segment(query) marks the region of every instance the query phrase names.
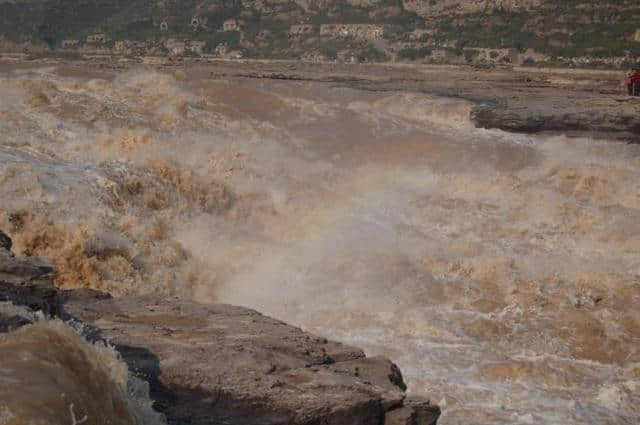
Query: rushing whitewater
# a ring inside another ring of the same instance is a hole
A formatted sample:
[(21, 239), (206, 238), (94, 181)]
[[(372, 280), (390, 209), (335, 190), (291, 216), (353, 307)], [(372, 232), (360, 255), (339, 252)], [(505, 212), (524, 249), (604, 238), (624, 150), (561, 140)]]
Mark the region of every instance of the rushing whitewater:
[(195, 71), (136, 70), (119, 73), (53, 67), (5, 70), (0, 80), (0, 226), (12, 235), (16, 252), (48, 257), (58, 269), (56, 284), (66, 288), (87, 286), (119, 295), (155, 292), (245, 305), (323, 335), (365, 347), (369, 354), (384, 354), (400, 364), (412, 392), (426, 395), (443, 406), (442, 424), (619, 424), (640, 422), (640, 311), (640, 146), (559, 136), (525, 136), (474, 128), (469, 119), (471, 103), (404, 92), (375, 93), (317, 83), (211, 79)]
[(163, 425), (165, 419), (151, 409), (151, 401), (148, 397), (148, 385), (131, 376), (126, 365), (119, 357), (114, 349), (103, 344), (90, 344), (74, 329), (59, 320), (47, 321), (30, 313), (26, 309), (6, 303), (0, 303), (0, 313), (22, 316), (36, 322), (7, 334), (0, 334), (0, 425), (76, 425), (80, 424)]

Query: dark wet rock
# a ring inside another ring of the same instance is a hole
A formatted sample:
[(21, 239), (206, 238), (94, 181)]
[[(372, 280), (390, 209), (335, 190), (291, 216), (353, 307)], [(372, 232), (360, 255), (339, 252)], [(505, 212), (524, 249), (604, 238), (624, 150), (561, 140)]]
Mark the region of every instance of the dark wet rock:
[(8, 251), (10, 251), (12, 247), (12, 239), (1, 230), (0, 231), (0, 249), (4, 249)]
[(39, 281), (49, 281), (53, 272), (53, 268), (45, 262), (37, 258), (31, 257), (16, 257), (10, 250), (12, 244), (11, 240), (4, 232), (0, 231), (0, 281), (19, 283)]
[(636, 141), (640, 141), (640, 127), (637, 116), (638, 109), (629, 108), (625, 109), (611, 105), (607, 107), (603, 105), (600, 111), (595, 111), (595, 106), (590, 110), (585, 107), (581, 109), (560, 104), (558, 108), (547, 105), (546, 111), (538, 110), (532, 106), (525, 106), (512, 101), (506, 104), (481, 104), (474, 107), (472, 111), (471, 118), (476, 126), (489, 129), (494, 128), (507, 131), (529, 133), (556, 132), (603, 134), (603, 136)]
[(60, 304), (57, 291), (53, 286), (43, 283), (23, 282), (17, 283), (4, 281), (0, 280), (0, 302), (10, 302), (16, 305), (25, 306), (35, 311), (41, 311), (48, 315), (56, 316), (61, 314)]
[(431, 405), (428, 401), (416, 400), (405, 400), (404, 404), (402, 407), (388, 411), (385, 416), (384, 425), (435, 425), (441, 413), (439, 406)]
[(22, 326), (32, 323), (31, 321), (26, 318), (19, 315), (11, 314), (5, 314), (4, 312), (0, 312), (0, 333), (10, 332), (19, 328)]
[(22, 282), (42, 280), (47, 280), (53, 272), (53, 268), (49, 264), (37, 259), (16, 257), (10, 252), (6, 250), (0, 250), (0, 280), (16, 282)]
[(52, 279), (53, 268), (38, 258), (16, 256), (7, 248), (11, 246), (11, 239), (4, 233), (0, 231), (0, 270), (0, 302), (9, 301), (14, 304), (26, 306), (37, 311), (42, 311), (47, 314), (54, 315), (60, 313), (57, 289), (52, 284)]

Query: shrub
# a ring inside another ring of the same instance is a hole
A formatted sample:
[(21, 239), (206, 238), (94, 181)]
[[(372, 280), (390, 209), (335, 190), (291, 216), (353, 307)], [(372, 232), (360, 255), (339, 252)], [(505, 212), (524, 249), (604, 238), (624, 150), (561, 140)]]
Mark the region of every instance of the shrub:
[(426, 57), (431, 55), (432, 51), (429, 47), (421, 47), (417, 48), (411, 47), (405, 47), (398, 52), (398, 57), (404, 59), (408, 59), (413, 61), (418, 59), (422, 59)]
[(382, 51), (370, 44), (369, 44), (357, 54), (358, 61), (363, 62), (379, 62), (388, 60), (388, 56)]

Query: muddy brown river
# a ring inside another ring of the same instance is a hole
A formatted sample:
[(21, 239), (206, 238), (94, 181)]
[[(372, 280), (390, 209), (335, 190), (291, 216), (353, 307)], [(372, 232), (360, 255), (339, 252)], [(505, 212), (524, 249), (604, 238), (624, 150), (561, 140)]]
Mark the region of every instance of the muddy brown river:
[(330, 83), (203, 77), (182, 69), (155, 70), (143, 68), (117, 72), (51, 66), (3, 69), (0, 81), (0, 227), (12, 234), (15, 252), (49, 258), (58, 269), (57, 285), (70, 288), (86, 286), (121, 295), (152, 292), (248, 306), (313, 332), (363, 347), (369, 355), (384, 354), (400, 365), (411, 393), (425, 395), (444, 409), (440, 424), (637, 424), (640, 417), (640, 146), (595, 139), (524, 135), (474, 128), (469, 118), (470, 102), (401, 91), (369, 92)]

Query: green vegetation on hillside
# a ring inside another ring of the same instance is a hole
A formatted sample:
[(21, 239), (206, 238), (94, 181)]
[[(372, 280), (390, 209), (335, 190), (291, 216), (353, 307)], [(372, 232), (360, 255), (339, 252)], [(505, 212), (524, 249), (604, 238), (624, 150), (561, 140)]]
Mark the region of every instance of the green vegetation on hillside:
[(417, 48), (409, 47), (405, 47), (398, 52), (398, 56), (403, 59), (415, 60), (422, 59), (432, 54), (432, 49), (427, 47), (421, 47)]
[[(537, 16), (529, 12), (507, 12), (499, 9), (491, 14), (473, 14), (461, 19), (454, 17), (446, 17), (436, 23), (438, 42), (455, 41), (456, 47), (460, 50), (465, 47), (516, 48), (521, 51), (531, 48), (554, 57), (574, 57), (581, 56), (608, 57), (620, 57), (629, 54), (633, 56), (640, 55), (640, 43), (631, 40), (636, 29), (640, 27), (640, 4), (635, 11), (614, 12), (608, 9), (586, 16), (577, 16), (570, 18), (566, 15)], [(574, 25), (569, 22), (575, 18), (588, 21)]]
[[(594, 58), (627, 57), (631, 60), (640, 55), (640, 42), (633, 41), (633, 35), (640, 27), (640, 3), (630, 0), (546, 0), (540, 8), (532, 11), (509, 11), (501, 8), (480, 13), (457, 15), (420, 16), (404, 9), (401, 0), (384, 0), (356, 5), (344, 0), (328, 0), (321, 2), (310, 2), (310, 10), (303, 10), (295, 1), (251, 3), (238, 0), (165, 0), (161, 2), (149, 0), (25, 0), (18, 2), (0, 2), (0, 36), (15, 42), (29, 41), (57, 50), (64, 38), (85, 39), (90, 33), (105, 32), (113, 40), (159, 41), (168, 38), (199, 40), (207, 42), (205, 51), (212, 52), (218, 44), (226, 44), (230, 49), (241, 50), (248, 56), (263, 58), (300, 58), (311, 52), (319, 52), (328, 58), (354, 54), (362, 60), (378, 61), (396, 57), (401, 60), (424, 60), (436, 49), (453, 51), (463, 58), (465, 48), (515, 48), (522, 52), (533, 49), (552, 58), (589, 56)], [(384, 43), (373, 46), (361, 40), (320, 37), (318, 27), (326, 23), (367, 24), (384, 25)], [(292, 39), (288, 29), (295, 24), (314, 24), (316, 29)], [(231, 17), (239, 21), (242, 32), (221, 32), (223, 22)], [(194, 29), (190, 24), (194, 15), (205, 21)], [(160, 21), (168, 24), (167, 30), (161, 32)], [(410, 35), (414, 30), (423, 30), (418, 36)]]

